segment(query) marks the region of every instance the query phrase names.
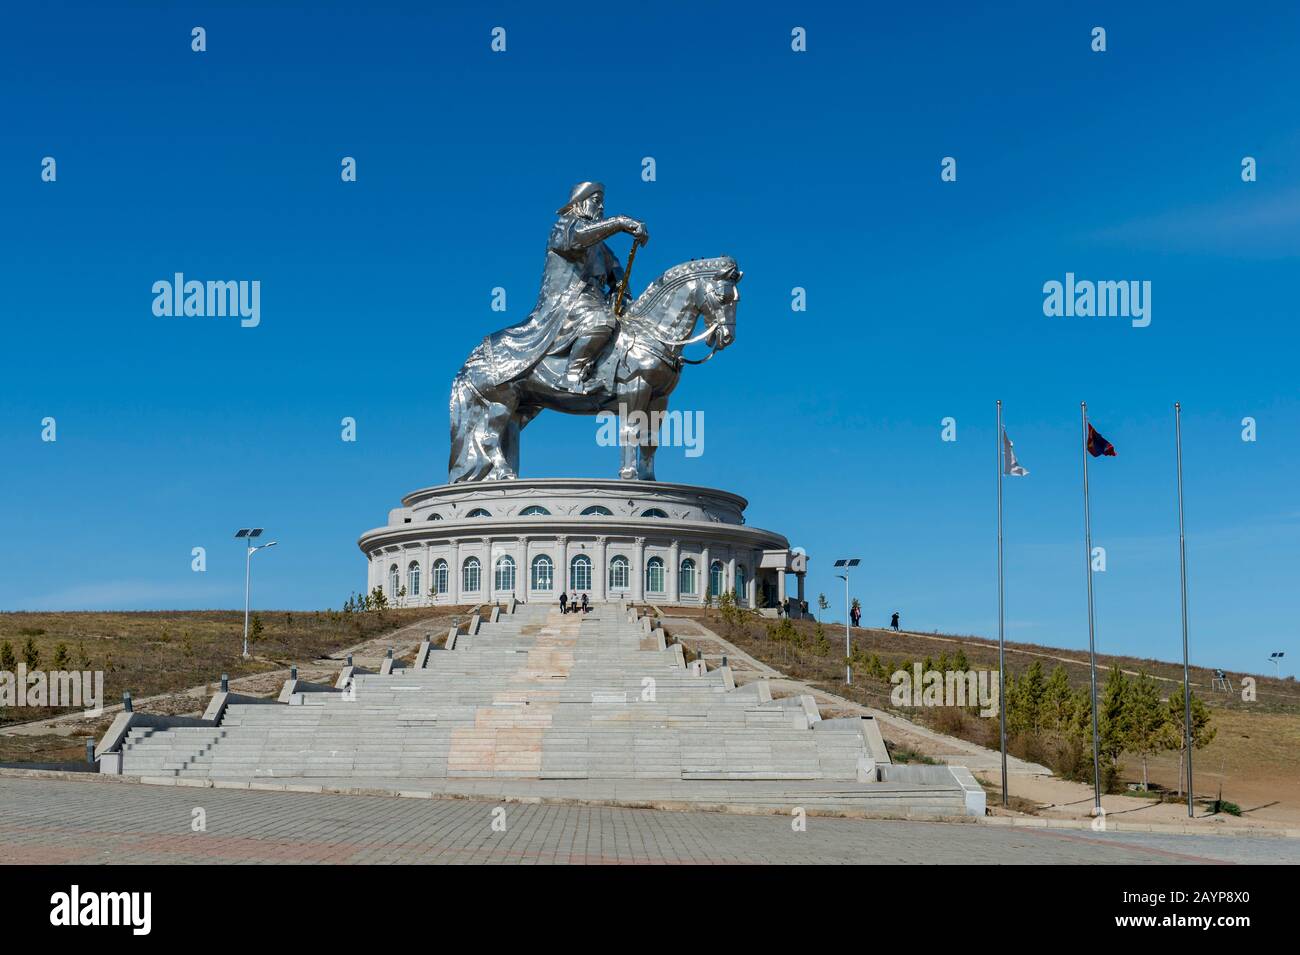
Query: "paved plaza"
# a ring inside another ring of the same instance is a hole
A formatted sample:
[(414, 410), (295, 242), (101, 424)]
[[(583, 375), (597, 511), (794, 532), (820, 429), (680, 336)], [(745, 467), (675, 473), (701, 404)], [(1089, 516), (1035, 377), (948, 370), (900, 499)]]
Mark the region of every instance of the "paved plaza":
[[(1300, 839), (1013, 829), (972, 824), (808, 817), (806, 832), (793, 832), (789, 816), (664, 811), (567, 805), (507, 804), (465, 799), (437, 800), (174, 787), (0, 777), (0, 863), (203, 863), (226, 864), (331, 863), (596, 863), (600, 864), (953, 863), (1111, 864), (1300, 863)], [(197, 808), (203, 811), (206, 831), (192, 831)]]

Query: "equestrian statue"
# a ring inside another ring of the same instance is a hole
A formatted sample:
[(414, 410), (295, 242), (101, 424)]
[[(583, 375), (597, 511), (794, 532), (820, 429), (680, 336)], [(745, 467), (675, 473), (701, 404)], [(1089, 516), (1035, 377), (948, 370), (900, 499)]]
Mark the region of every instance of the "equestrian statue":
[[(693, 260), (670, 268), (625, 308), (623, 300), (636, 249), (649, 240), (646, 224), (627, 216), (604, 216), (604, 186), (593, 181), (576, 185), (551, 230), (538, 301), (526, 320), (487, 336), (475, 347), (452, 382), (450, 401), (451, 438), (448, 483), (513, 479), (518, 476), (520, 431), (544, 408), (577, 415), (617, 414), (621, 455), (620, 479), (654, 480), (654, 458), (658, 437), (649, 423), (660, 421), (684, 364), (700, 364), (733, 342), (741, 272), (731, 257)], [(624, 232), (634, 239), (626, 271), (605, 240)], [(702, 341), (711, 348), (707, 357), (696, 361), (683, 356), (685, 346)], [(703, 331), (694, 331), (703, 318)]]

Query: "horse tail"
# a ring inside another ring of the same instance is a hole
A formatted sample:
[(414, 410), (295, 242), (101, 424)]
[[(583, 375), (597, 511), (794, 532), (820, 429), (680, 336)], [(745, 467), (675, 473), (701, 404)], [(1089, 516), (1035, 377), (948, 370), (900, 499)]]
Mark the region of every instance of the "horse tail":
[(480, 392), (470, 379), (473, 363), (469, 361), (453, 379), (449, 400), (450, 423), (450, 442), (448, 483), (482, 480), (492, 470), (493, 462), (483, 441), (487, 419), (487, 405)]

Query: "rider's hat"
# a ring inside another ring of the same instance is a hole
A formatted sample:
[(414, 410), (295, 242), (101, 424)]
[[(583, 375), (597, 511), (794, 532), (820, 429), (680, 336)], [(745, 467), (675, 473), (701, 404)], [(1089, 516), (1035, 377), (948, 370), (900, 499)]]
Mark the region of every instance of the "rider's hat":
[(603, 194), (605, 190), (603, 183), (595, 182), (581, 182), (573, 187), (569, 201), (564, 206), (557, 210), (557, 215), (564, 213), (574, 205), (598, 193)]

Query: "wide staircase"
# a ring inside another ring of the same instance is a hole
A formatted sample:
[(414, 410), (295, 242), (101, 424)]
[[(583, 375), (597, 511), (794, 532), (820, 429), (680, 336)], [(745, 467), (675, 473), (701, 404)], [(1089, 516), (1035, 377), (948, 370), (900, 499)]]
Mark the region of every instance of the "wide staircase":
[[(122, 745), (122, 771), (129, 774), (219, 779), (440, 780), (485, 778), (510, 780), (775, 781), (791, 785), (836, 782), (835, 789), (879, 787), (888, 756), (851, 721), (849, 726), (822, 725), (811, 696), (771, 700), (765, 683), (736, 688), (730, 670), (685, 663), (680, 647), (665, 645), (663, 636), (622, 606), (600, 605), (587, 614), (560, 615), (557, 608), (525, 605), (454, 639), (454, 649), (430, 648), (422, 668), (398, 668), (387, 674), (359, 673), (340, 691), (293, 694), (288, 705), (230, 703), (214, 727), (132, 728)], [(931, 792), (925, 806), (954, 806), (951, 793), (942, 798)]]

